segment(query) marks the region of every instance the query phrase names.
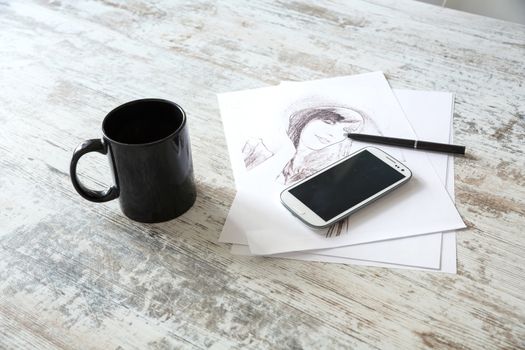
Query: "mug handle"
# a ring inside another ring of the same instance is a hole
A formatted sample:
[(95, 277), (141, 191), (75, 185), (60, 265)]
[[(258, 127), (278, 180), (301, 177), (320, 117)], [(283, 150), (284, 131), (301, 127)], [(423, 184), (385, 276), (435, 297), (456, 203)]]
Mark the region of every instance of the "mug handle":
[(107, 154), (107, 146), (99, 139), (90, 139), (92, 140), (87, 140), (78, 145), (76, 149), (74, 150), (72, 159), (70, 165), (70, 176), (74, 187), (81, 196), (86, 199), (93, 202), (104, 202), (112, 200), (119, 196), (119, 192), (117, 186), (112, 186), (102, 191), (92, 190), (85, 187), (78, 178), (77, 173), (77, 164), (80, 158), (85, 154), (91, 152), (97, 152), (103, 154)]

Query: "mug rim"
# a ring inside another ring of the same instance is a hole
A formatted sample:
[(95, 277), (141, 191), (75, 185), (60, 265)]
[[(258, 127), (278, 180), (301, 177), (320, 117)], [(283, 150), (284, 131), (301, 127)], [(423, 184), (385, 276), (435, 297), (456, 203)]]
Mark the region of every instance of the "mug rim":
[[(144, 98), (130, 101), (116, 107), (109, 112), (104, 118), (102, 124), (102, 133), (104, 138), (116, 144), (124, 146), (131, 146), (129, 147), (138, 146), (146, 146), (161, 143), (168, 139), (172, 138), (185, 126), (186, 122), (186, 114), (184, 110), (181, 106), (174, 102), (165, 99), (159, 98)], [(117, 112), (122, 109), (131, 105), (138, 104), (144, 102), (160, 102), (165, 103), (171, 105), (175, 107), (181, 112), (182, 116), (182, 121), (179, 126), (173, 132), (166, 136), (160, 139), (154, 141), (143, 143), (126, 143), (117, 141), (107, 135), (105, 129), (106, 124), (109, 117)]]

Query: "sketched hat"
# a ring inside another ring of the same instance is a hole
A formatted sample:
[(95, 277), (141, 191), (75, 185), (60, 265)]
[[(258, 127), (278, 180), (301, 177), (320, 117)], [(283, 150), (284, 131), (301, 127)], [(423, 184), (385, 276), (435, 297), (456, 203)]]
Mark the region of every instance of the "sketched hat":
[(365, 113), (356, 108), (352, 107), (332, 105), (318, 105), (300, 109), (290, 113), (288, 127), (286, 132), (295, 147), (298, 147), (302, 131), (307, 124), (314, 120), (320, 120), (331, 123), (338, 123), (343, 122), (349, 124), (348, 128), (348, 132), (358, 132), (363, 129), (367, 118)]

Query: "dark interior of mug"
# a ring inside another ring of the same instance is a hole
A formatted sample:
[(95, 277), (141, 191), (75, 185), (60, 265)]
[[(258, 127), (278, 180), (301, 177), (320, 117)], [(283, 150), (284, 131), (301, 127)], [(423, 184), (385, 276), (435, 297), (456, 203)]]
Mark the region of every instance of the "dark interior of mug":
[(164, 100), (149, 99), (145, 100), (132, 101), (117, 108), (108, 114), (103, 123), (103, 130), (106, 137), (117, 142), (127, 144), (144, 144), (154, 142), (163, 139), (177, 131), (183, 125), (185, 117), (181, 109), (177, 105)]

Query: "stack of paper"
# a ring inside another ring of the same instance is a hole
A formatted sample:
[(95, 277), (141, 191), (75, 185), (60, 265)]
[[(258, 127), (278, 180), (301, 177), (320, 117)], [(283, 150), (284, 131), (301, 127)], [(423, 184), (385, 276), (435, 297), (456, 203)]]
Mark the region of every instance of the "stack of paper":
[[(454, 230), (466, 227), (453, 203), (454, 174), (452, 157), (442, 154), (378, 145), (374, 145), (401, 160), (412, 170), (413, 178), (405, 185), (378, 201), (357, 212), (328, 230), (312, 230), (290, 214), (280, 202), (279, 193), (296, 181), (367, 145), (346, 138), (344, 132), (358, 132), (447, 143), (452, 141), (453, 94), (423, 91), (392, 90), (381, 71), (365, 74), (304, 82), (284, 82), (277, 86), (222, 94), (218, 98), (238, 193), (231, 208), (219, 240), (232, 244), (231, 251), (235, 254), (272, 256), (284, 258), (389, 267), (425, 269), (456, 273), (456, 243)], [(344, 129), (338, 130), (337, 121), (318, 120), (303, 116), (328, 108), (337, 113), (344, 122)]]

